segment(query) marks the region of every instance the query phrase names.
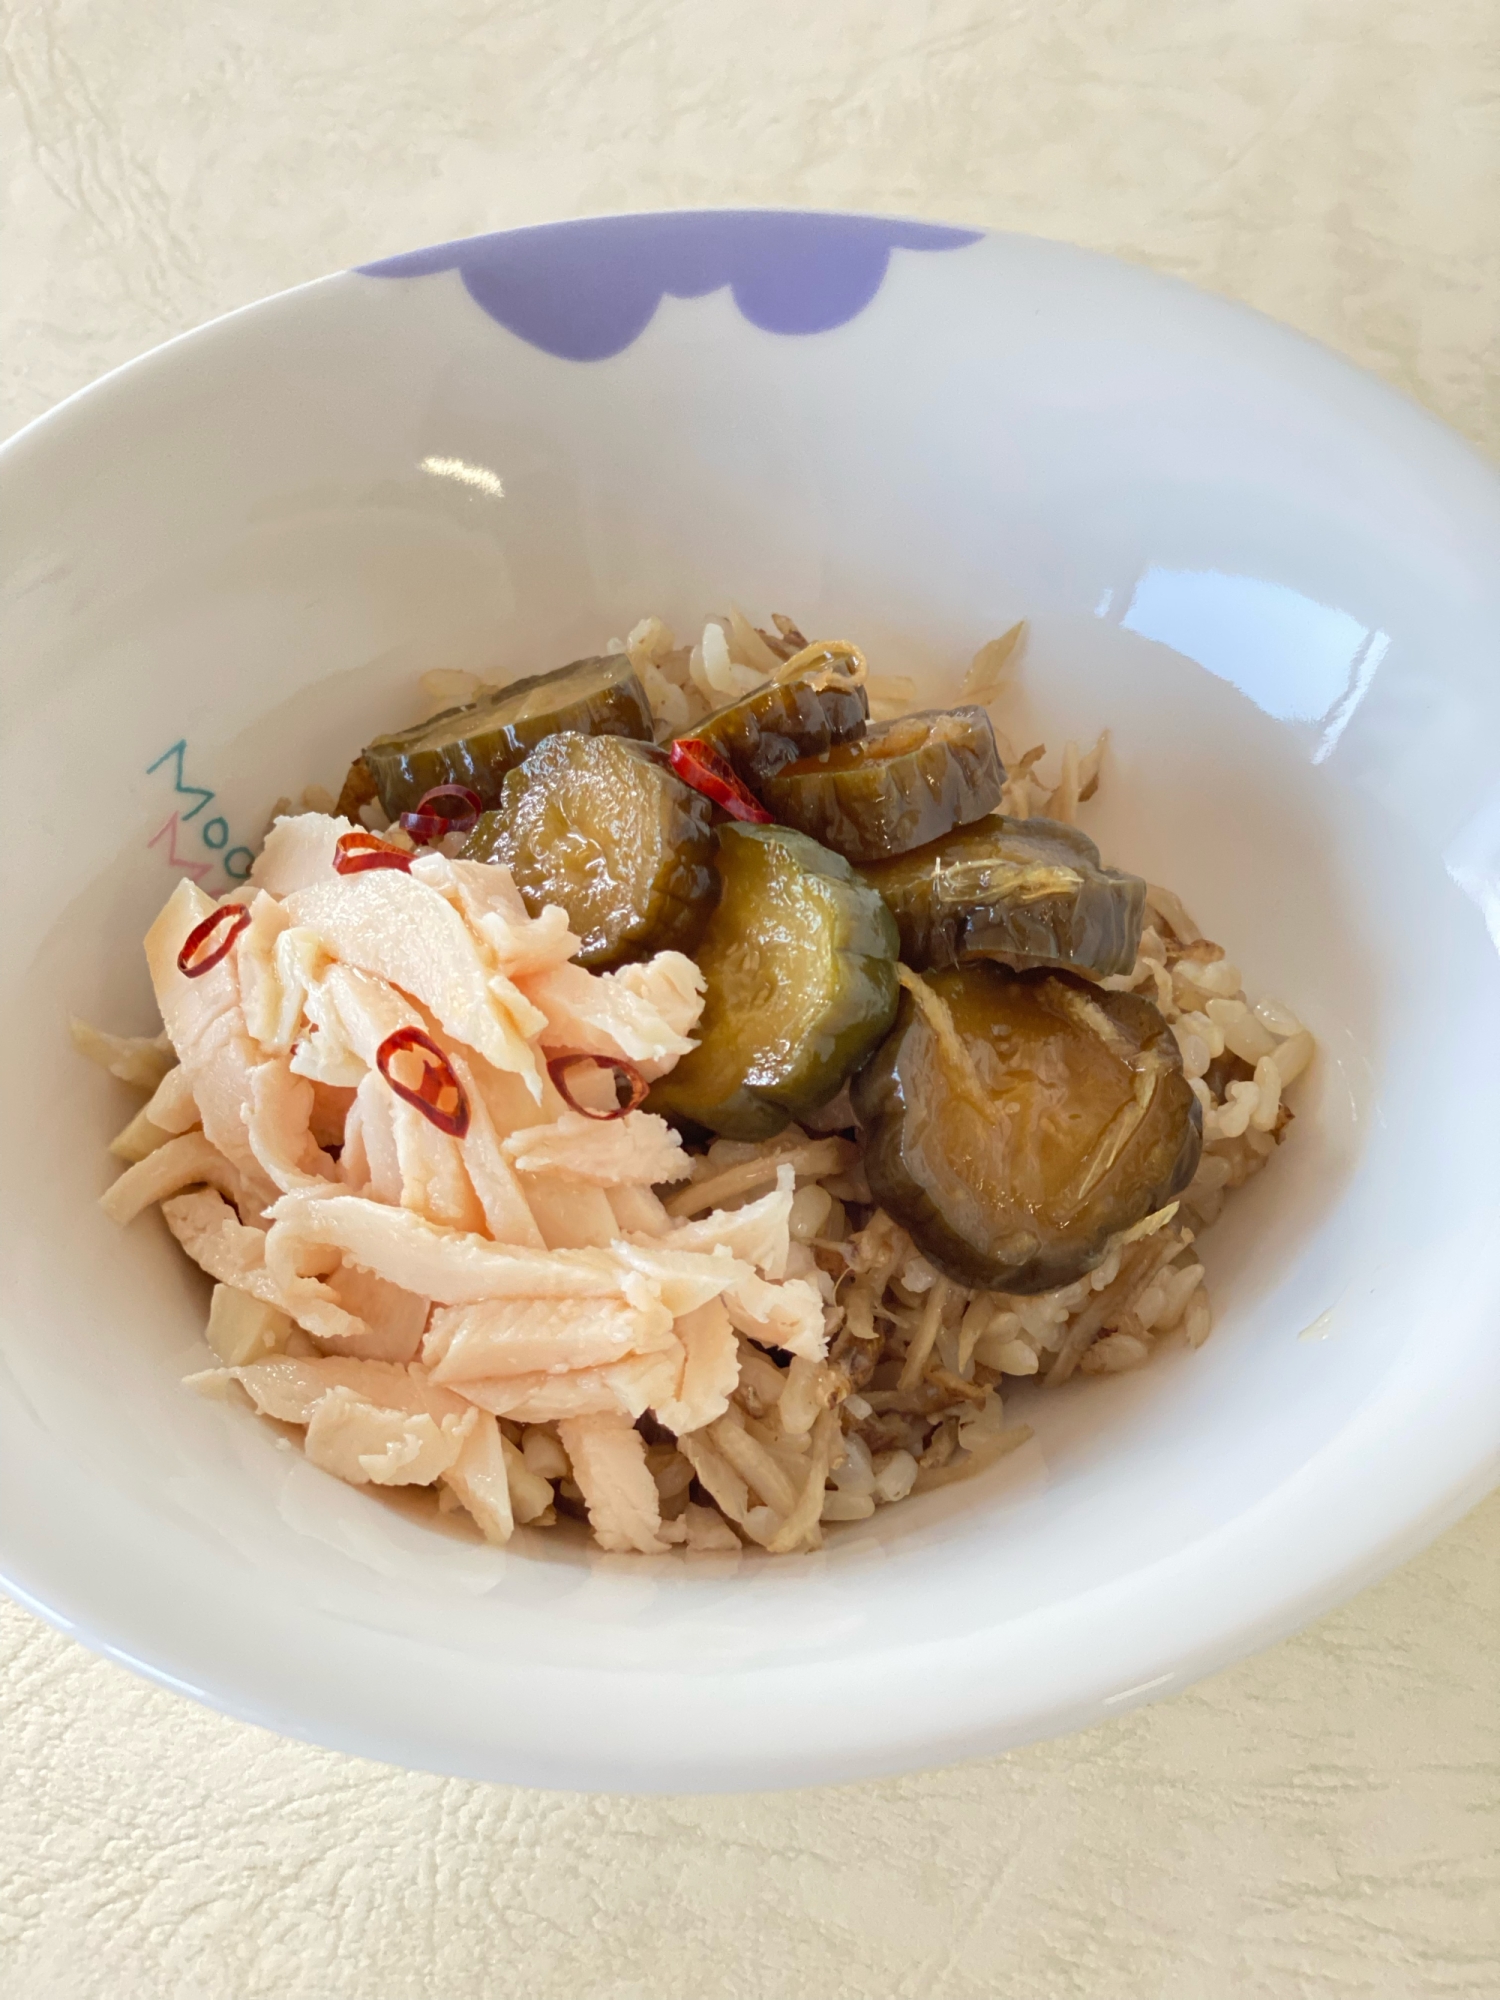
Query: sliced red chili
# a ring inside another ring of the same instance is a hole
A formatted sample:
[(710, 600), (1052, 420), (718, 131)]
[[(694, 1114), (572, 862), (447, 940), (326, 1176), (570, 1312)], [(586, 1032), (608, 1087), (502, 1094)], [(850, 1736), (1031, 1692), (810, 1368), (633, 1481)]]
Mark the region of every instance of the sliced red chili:
[[(483, 800), (470, 788), (455, 783), (434, 788), (423, 795), (414, 809), (400, 815), (399, 824), (420, 845), (434, 844), (450, 833), (467, 833), (473, 830), (483, 810)], [(450, 811), (446, 802), (454, 802), (455, 809)]]
[(774, 817), (754, 796), (722, 755), (702, 739), (688, 737), (674, 740), (670, 754), (671, 768), (682, 781), (738, 820), (756, 823), (772, 823)]
[[(225, 959), (240, 935), (250, 922), (250, 912), (243, 904), (235, 903), (219, 907), (191, 930), (179, 951), (176, 962), (179, 970), (188, 978), (196, 978), (208, 972)], [(199, 957), (197, 953), (222, 931), (211, 949)]]
[[(178, 953), (178, 972), (190, 980), (197, 980), (226, 960), (234, 948), (234, 943), (250, 919), (250, 914), (242, 902), (228, 902), (193, 926)], [(201, 959), (198, 954), (221, 929), (224, 934)]]
[[(376, 1068), (394, 1092), (424, 1115), (439, 1130), (456, 1139), (464, 1138), (469, 1128), (471, 1114), (467, 1095), (443, 1052), (424, 1031), (408, 1025), (387, 1036), (376, 1051)], [(392, 1064), (402, 1053), (416, 1057), (421, 1065), (420, 1080), (413, 1086), (393, 1075)]]
[(412, 858), (411, 854), (382, 840), (372, 833), (355, 830), (340, 836), (336, 844), (333, 867), (340, 875), (386, 868), (410, 872)]
[[(586, 1052), (574, 1052), (548, 1059), (547, 1066), (549, 1077), (568, 1105), (590, 1119), (605, 1121), (623, 1117), (640, 1106), (648, 1095), (649, 1085), (639, 1069), (627, 1060)], [(574, 1096), (567, 1080), (569, 1071), (581, 1063), (613, 1071), (618, 1100), (622, 1087), (625, 1094), (614, 1109), (599, 1111), (584, 1105)]]

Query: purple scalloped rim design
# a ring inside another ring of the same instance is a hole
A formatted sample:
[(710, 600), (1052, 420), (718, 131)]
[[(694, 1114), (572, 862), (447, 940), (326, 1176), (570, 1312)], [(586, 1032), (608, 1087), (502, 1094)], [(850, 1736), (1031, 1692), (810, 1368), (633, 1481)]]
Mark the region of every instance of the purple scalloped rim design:
[(741, 314), (757, 328), (781, 335), (813, 335), (847, 324), (867, 307), (881, 288), (893, 249), (941, 252), (980, 241), (981, 232), (876, 217), (793, 211), (688, 211), (589, 219), (477, 236), (360, 266), (362, 274), (380, 278), (413, 277), (457, 269), (470, 295), (491, 318), (528, 343), (562, 359), (600, 361), (625, 351), (647, 327), (663, 297), (698, 298), (728, 286)]

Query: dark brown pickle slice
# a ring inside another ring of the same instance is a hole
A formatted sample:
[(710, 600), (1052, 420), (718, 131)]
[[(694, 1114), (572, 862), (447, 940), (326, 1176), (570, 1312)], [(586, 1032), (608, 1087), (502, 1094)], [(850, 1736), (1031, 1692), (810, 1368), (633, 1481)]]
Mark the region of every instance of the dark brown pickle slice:
[(1098, 980), (1130, 971), (1135, 962), (1144, 916), (1146, 885), (1140, 878), (1104, 867), (1094, 842), (1077, 827), (1041, 818), (1018, 820), (992, 815), (926, 846), (882, 863), (865, 864), (860, 873), (882, 893), (900, 927), (903, 961), (920, 970), (941, 968), (978, 956), (990, 956), (1019, 969), (1057, 964)]
[(976, 706), (911, 715), (872, 729), (861, 739), (794, 762), (764, 781), (759, 789), (765, 804), (777, 817), (859, 864), (907, 853), (993, 811), (1000, 798), (1005, 777), (990, 721), (983, 708)]
[(879, 896), (856, 878), (848, 863), (793, 830), (773, 825), (721, 825), (718, 836), (722, 893), (696, 956), (707, 983), (704, 1013), (696, 1029), (698, 1045), (654, 1086), (646, 1107), (729, 1138), (764, 1139), (828, 1102), (886, 1034), (896, 1010), (896, 927)]
[(929, 1261), (957, 1282), (1013, 1293), (1035, 1293), (1071, 1282), (1101, 1264), (1114, 1237), (1170, 1202), (1193, 1177), (1201, 1149), (1201, 1111), (1183, 1073), (1175, 1038), (1156, 1006), (1138, 996), (1100, 991), (1068, 972), (1021, 972), (984, 962), (931, 974), (918, 994), (905, 990), (891, 1035), (855, 1080), (851, 1097), (863, 1129), (865, 1171), (875, 1199), (911, 1236)]
[[(561, 731), (653, 740), (653, 721), (645, 692), (625, 655), (607, 655), (580, 660), (551, 672), (518, 680), (472, 704), (446, 710), (409, 729), (378, 737), (365, 747), (355, 765), (362, 763), (383, 809), (391, 818), (414, 808), (425, 792), (443, 784), (462, 784), (475, 792), (486, 807), (496, 806), (505, 775), (545, 738)], [(353, 799), (363, 784), (352, 769), (342, 796)]]
[(863, 737), (868, 719), (868, 699), (864, 686), (835, 681), (821, 688), (802, 678), (786, 682), (770, 682), (709, 715), (692, 733), (721, 752), (742, 780), (755, 789), (789, 764)]
[(664, 949), (692, 950), (719, 893), (711, 805), (672, 774), (663, 751), (623, 736), (558, 733), (541, 742), (504, 780), (500, 807), (483, 815), (463, 851), (466, 859), (504, 863), (509, 869), (532, 916), (550, 904), (562, 908), (583, 944), (577, 963), (602, 969)]

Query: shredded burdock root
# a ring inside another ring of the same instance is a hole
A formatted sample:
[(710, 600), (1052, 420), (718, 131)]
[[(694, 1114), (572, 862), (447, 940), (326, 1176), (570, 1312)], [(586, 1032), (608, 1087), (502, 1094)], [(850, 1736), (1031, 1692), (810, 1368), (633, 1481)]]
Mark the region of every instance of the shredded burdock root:
[(705, 1178), (699, 1178), (665, 1197), (667, 1214), (688, 1219), (716, 1207), (721, 1207), (775, 1182), (780, 1168), (789, 1166), (800, 1181), (837, 1175), (858, 1161), (858, 1147), (841, 1137), (835, 1136), (782, 1145), (763, 1154), (739, 1161)]
[(866, 657), (858, 646), (843, 640), (813, 641), (776, 668), (773, 678), (780, 682), (804, 678), (816, 691), (835, 686), (854, 688), (864, 684), (869, 673)]
[(997, 638), (987, 642), (976, 653), (959, 688), (959, 700), (987, 705), (997, 700), (1001, 694), (1013, 665), (1017, 662), (1029, 630), (1028, 622), (1022, 619)]
[[(1152, 885), (1136, 965), (1104, 986), (1150, 998), (1170, 1023), (1203, 1117), (1203, 1157), (1182, 1197), (1118, 1236), (1095, 1271), (1051, 1292), (1020, 1297), (963, 1286), (937, 1271), (870, 1198), (847, 1096), (765, 1143), (718, 1140), (695, 1152), (641, 1106), (646, 1085), (693, 1045), (702, 974), (673, 952), (617, 975), (584, 974), (572, 962), (578, 941), (525, 911), (505, 869), (458, 862), (443, 845), (422, 848), (372, 804), (352, 829), (320, 787), (283, 802), (249, 882), (217, 904), (184, 881), (147, 938), (168, 1035), (119, 1038), (73, 1023), (78, 1048), (146, 1096), (110, 1149), (126, 1166), (103, 1205), (122, 1224), (156, 1204), (181, 1247), (215, 1282), (199, 1390), (300, 1429), (311, 1462), (352, 1484), (421, 1486), (492, 1541), (577, 1521), (608, 1551), (716, 1557), (815, 1550), (828, 1528), (989, 1467), (1033, 1435), (1003, 1400), (1142, 1365), (1163, 1344), (1202, 1345), (1213, 1320), (1196, 1239), (1275, 1150), (1291, 1119), (1284, 1095), (1313, 1058), (1313, 1036), (1280, 1004), (1248, 999), (1238, 972), (1169, 890)], [(808, 639), (783, 613), (762, 630), (733, 607), (686, 646), (653, 617), (608, 647), (629, 654), (664, 738), (684, 736), (710, 710), (772, 679), (867, 687), (873, 715), (901, 713), (916, 691), (902, 676), (875, 676), (852, 642)], [(1108, 744), (1068, 742), (1050, 778), (1041, 743), (1018, 754), (996, 729), (1007, 771), (1002, 811), (1072, 821), (1097, 790)], [(991, 704), (1010, 686), (1028, 634), (1023, 620), (974, 655), (960, 698)], [(986, 1094), (946, 1003), (905, 966), (899, 979), (980, 1102)], [(1139, 1064), (1137, 1100), (1084, 1164), (1080, 1200), (1122, 1146), (1157, 1080)], [(490, 692), (474, 675), (444, 670), (423, 679), (427, 701), (442, 708)], [(1114, 1026), (1080, 993), (1074, 1004), (1108, 1041)]]

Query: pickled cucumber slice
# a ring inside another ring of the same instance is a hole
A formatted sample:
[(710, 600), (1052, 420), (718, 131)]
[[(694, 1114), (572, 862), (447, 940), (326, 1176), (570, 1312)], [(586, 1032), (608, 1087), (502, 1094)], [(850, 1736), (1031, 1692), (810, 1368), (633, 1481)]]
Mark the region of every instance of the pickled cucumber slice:
[(992, 956), (1018, 969), (1047, 965), (1067, 967), (1097, 980), (1129, 971), (1135, 962), (1144, 916), (1146, 884), (1139, 878), (1103, 866), (1095, 843), (1077, 827), (1043, 819), (1014, 820), (995, 814), (890, 861), (867, 864), (860, 873), (880, 891), (899, 924), (904, 962), (920, 970), (945, 967), (976, 956)]
[(665, 949), (691, 951), (718, 895), (711, 805), (672, 774), (663, 751), (624, 736), (559, 733), (547, 738), (504, 778), (500, 808), (484, 814), (463, 851), (466, 859), (501, 862), (509, 868), (531, 914), (550, 904), (562, 908), (583, 944), (577, 963), (601, 969)]
[(1201, 1110), (1185, 1078), (1175, 1039), (1158, 1009), (1138, 996), (1103, 992), (1068, 973), (1017, 973), (993, 964), (978, 963), (933, 974), (903, 993), (895, 1027), (855, 1081), (851, 1098), (863, 1129), (865, 1171), (874, 1197), (940, 1270), (961, 1283), (1025, 1295), (1071, 1282), (1102, 1263), (1112, 1238), (1168, 1203), (1192, 1179), (1201, 1149)]
[[(518, 680), (474, 703), (446, 710), (409, 729), (378, 737), (365, 747), (345, 783), (345, 795), (352, 800), (371, 785), (388, 817), (413, 809), (427, 791), (443, 784), (462, 784), (472, 789), (486, 806), (496, 806), (505, 775), (545, 738), (561, 730), (651, 740), (654, 727), (647, 697), (626, 656), (608, 655), (580, 660), (551, 672)], [(363, 781), (355, 775), (361, 763), (368, 775)]]
[(654, 1086), (647, 1107), (737, 1140), (772, 1137), (790, 1121), (828, 1102), (886, 1034), (897, 1007), (897, 927), (878, 894), (857, 879), (847, 861), (784, 826), (736, 824), (719, 828), (719, 872), (724, 886), (696, 957), (707, 980), (706, 1008), (696, 1031), (700, 1044)]
[(765, 804), (778, 818), (858, 863), (873, 862), (910, 851), (994, 810), (1000, 797), (1005, 776), (988, 716), (978, 706), (916, 714), (879, 726), (860, 739), (796, 761), (762, 781), (759, 790)]
[(795, 761), (859, 739), (865, 734), (869, 701), (863, 685), (833, 683), (819, 688), (804, 679), (770, 683), (710, 714), (692, 733), (725, 755), (738, 776), (753, 789)]

